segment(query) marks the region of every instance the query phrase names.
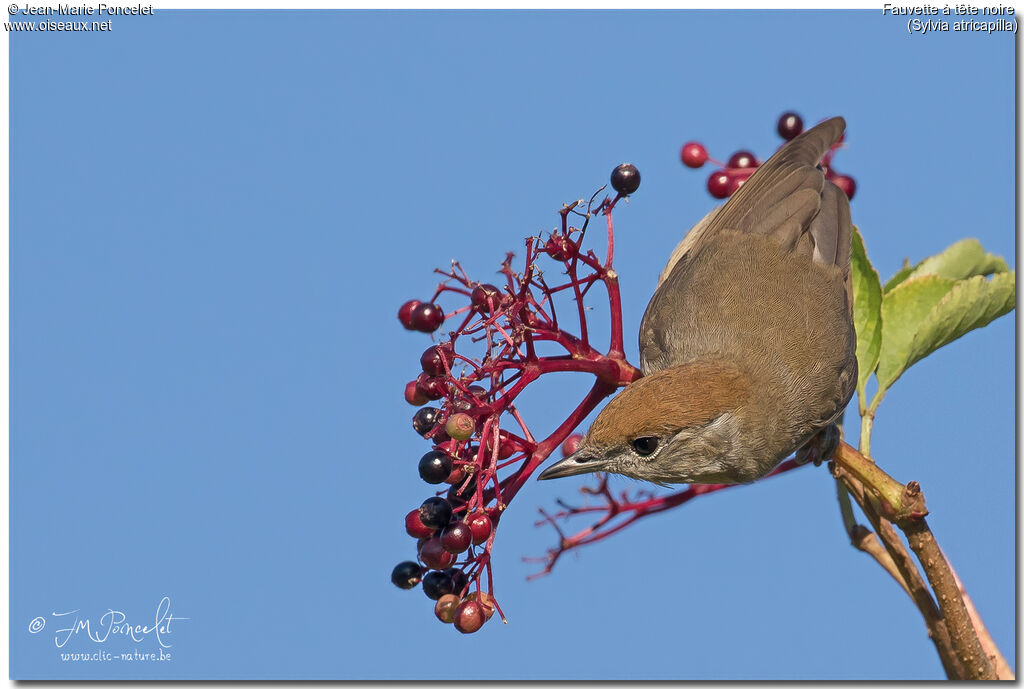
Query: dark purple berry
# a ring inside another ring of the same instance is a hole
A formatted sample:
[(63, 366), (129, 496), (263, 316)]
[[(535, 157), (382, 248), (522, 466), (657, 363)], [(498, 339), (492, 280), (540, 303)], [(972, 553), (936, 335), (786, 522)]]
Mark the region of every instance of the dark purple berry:
[(439, 600), (442, 596), (454, 593), (454, 585), (452, 579), (446, 572), (438, 571), (432, 571), (423, 576), (423, 589), (425, 594), (430, 598), (434, 600)]
[(411, 300), (403, 303), (398, 312), (398, 318), (405, 329), (410, 330), (416, 329), (413, 324), (412, 319), (412, 311), (422, 303), (418, 300)]
[(756, 167), (758, 164), (756, 159), (752, 153), (742, 150), (733, 154), (726, 165), (730, 168), (749, 168)]
[(452, 515), (452, 509), (451, 505), (448, 501), (441, 497), (433, 496), (425, 500), (419, 508), (419, 514), (421, 522), (426, 526), (433, 529), (438, 529), (442, 528), (448, 524)]
[(800, 134), (803, 130), (803, 122), (800, 116), (794, 112), (787, 112), (780, 116), (777, 125), (777, 130), (780, 136), (786, 140), (791, 140)]
[(462, 553), (469, 548), (472, 540), (472, 535), (468, 526), (462, 522), (455, 522), (446, 527), (441, 534), (441, 539), (442, 547), (449, 552), (456, 554)]
[(425, 437), (429, 432), (435, 428), (441, 417), (441, 409), (434, 407), (422, 407), (414, 414), (412, 422), (414, 430), (420, 435)]
[(501, 302), (501, 293), (496, 286), (489, 284), (480, 284), (475, 287), (471, 294), (471, 302), (474, 309), (481, 313), (491, 313), (495, 307), (499, 306)]
[(453, 465), (451, 457), (444, 453), (436, 450), (425, 453), (419, 462), (418, 467), (420, 477), (429, 484), (438, 484), (443, 482), (451, 472)]
[(420, 358), (422, 370), (429, 376), (433, 377), (446, 375), (447, 372), (446, 365), (450, 368), (452, 360), (451, 352), (450, 348), (442, 345), (435, 345), (424, 351)]
[(640, 185), (641, 178), (638, 170), (634, 165), (627, 163), (623, 163), (615, 168), (611, 175), (611, 184), (614, 190), (620, 194), (627, 195), (634, 193)]
[(416, 586), (421, 580), (423, 570), (418, 563), (410, 561), (404, 561), (395, 566), (392, 572), (391, 579), (392, 583), (396, 586), (403, 589), (410, 589)]
[(427, 539), (419, 549), (419, 556), (422, 561), (428, 568), (439, 570), (448, 568), (455, 564), (457, 558), (454, 554), (444, 549), (439, 537)]
[(430, 400), (436, 400), (444, 397), (447, 393), (447, 387), (445, 383), (445, 379), (440, 377), (431, 377), (424, 373), (420, 373), (416, 380), (417, 391)]
[(412, 309), (410, 318), (410, 322), (414, 329), (426, 333), (431, 333), (437, 330), (441, 325), (445, 318), (444, 313), (440, 306), (432, 303), (421, 303)]
[(464, 589), (468, 583), (468, 579), (466, 575), (462, 570), (455, 568), (447, 568), (449, 569), (442, 570), (449, 575), (452, 579), (454, 587), (454, 591), (457, 595), (461, 593), (462, 589)]

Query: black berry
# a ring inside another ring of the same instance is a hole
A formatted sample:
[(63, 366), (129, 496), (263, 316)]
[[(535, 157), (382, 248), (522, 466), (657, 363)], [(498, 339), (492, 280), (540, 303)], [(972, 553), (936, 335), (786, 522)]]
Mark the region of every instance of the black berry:
[(446, 572), (440, 571), (432, 571), (423, 576), (423, 589), (425, 594), (430, 598), (434, 600), (439, 600), (442, 596), (454, 593), (454, 584), (451, 578)]
[(429, 484), (438, 484), (443, 482), (452, 471), (453, 463), (451, 457), (444, 453), (436, 450), (427, 453), (420, 459), (418, 467), (420, 477)]
[(412, 423), (415, 431), (420, 435), (425, 437), (437, 424), (441, 417), (441, 409), (434, 407), (423, 407), (414, 414)]
[(422, 569), (418, 563), (410, 561), (404, 561), (395, 566), (392, 572), (391, 579), (392, 583), (396, 586), (403, 589), (410, 589), (416, 586), (421, 581)]
[(419, 514), (421, 522), (426, 526), (433, 529), (437, 529), (442, 528), (448, 524), (452, 515), (452, 509), (451, 505), (448, 501), (440, 497), (434, 496), (425, 500), (419, 508)]
[(627, 163), (623, 163), (615, 168), (611, 175), (611, 183), (614, 190), (619, 193), (626, 195), (634, 193), (640, 185), (641, 178), (638, 170), (634, 165)]

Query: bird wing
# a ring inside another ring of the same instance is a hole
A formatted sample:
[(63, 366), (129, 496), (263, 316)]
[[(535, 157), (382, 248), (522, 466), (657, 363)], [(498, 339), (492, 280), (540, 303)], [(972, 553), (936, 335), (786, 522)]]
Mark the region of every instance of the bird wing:
[(686, 271), (688, 263), (724, 231), (765, 235), (772, 238), (785, 250), (811, 257), (813, 262), (828, 266), (838, 266), (847, 273), (850, 254), (851, 226), (848, 199), (840, 189), (826, 179), (817, 165), (822, 157), (842, 135), (845, 129), (844, 118), (835, 117), (818, 124), (785, 144), (736, 190), (728, 202), (714, 210), (692, 229), (674, 251), (659, 281), (659, 286), (647, 308), (640, 330), (641, 366), (645, 373), (664, 365), (667, 353), (661, 340), (672, 324), (660, 321), (679, 315), (664, 302), (676, 301), (672, 294), (673, 286), (685, 282), (672, 276), (678, 271)]

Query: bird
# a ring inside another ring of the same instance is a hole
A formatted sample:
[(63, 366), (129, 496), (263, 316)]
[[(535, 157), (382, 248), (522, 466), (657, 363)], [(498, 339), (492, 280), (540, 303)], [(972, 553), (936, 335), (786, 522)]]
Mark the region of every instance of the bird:
[(785, 143), (740, 186), (727, 202), (711, 211), (687, 233), (670, 257), (641, 321), (639, 341), (641, 377), (622, 389), (600, 412), (574, 452), (538, 475), (543, 480), (596, 472), (614, 473), (662, 485), (685, 483), (716, 484), (749, 483), (766, 475), (792, 453), (819, 461), (831, 455), (839, 438), (836, 425), (855, 389), (858, 376), (850, 267), (852, 225), (847, 195), (826, 178), (819, 163), (845, 132), (845, 119), (833, 116)]

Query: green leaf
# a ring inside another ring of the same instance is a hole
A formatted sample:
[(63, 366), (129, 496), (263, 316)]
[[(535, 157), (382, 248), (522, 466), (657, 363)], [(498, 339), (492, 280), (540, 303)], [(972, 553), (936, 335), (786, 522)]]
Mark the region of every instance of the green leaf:
[(909, 367), (919, 360), (974, 329), (980, 328), (1013, 309), (1015, 300), (1015, 272), (998, 272), (991, 279), (978, 275), (959, 281), (933, 308), (919, 326), (909, 350), (905, 367)]
[(851, 277), (854, 300), (853, 304), (854, 320), (857, 338), (858, 384), (858, 394), (863, 398), (865, 385), (878, 363), (882, 334), (881, 310), (882, 294), (879, 276), (867, 256), (862, 237), (858, 228), (854, 225), (853, 230), (851, 260)]
[(906, 368), (913, 340), (919, 328), (931, 311), (956, 284), (954, 280), (936, 275), (927, 275), (903, 282), (884, 295), (881, 306), (882, 328), (882, 338), (876, 375), (879, 383), (878, 398), (899, 377)]
[(963, 279), (978, 275), (989, 275), (1007, 272), (1010, 268), (1001, 257), (986, 252), (977, 239), (969, 238), (955, 243), (940, 253), (925, 259), (911, 268), (906, 264), (885, 284), (884, 293), (889, 292), (903, 282), (924, 275), (938, 275), (955, 280)]
[(895, 287), (904, 281), (914, 269), (917, 266), (912, 266), (905, 257), (903, 265), (900, 270), (889, 279), (885, 284), (883, 288), (883, 295), (889, 292)]

